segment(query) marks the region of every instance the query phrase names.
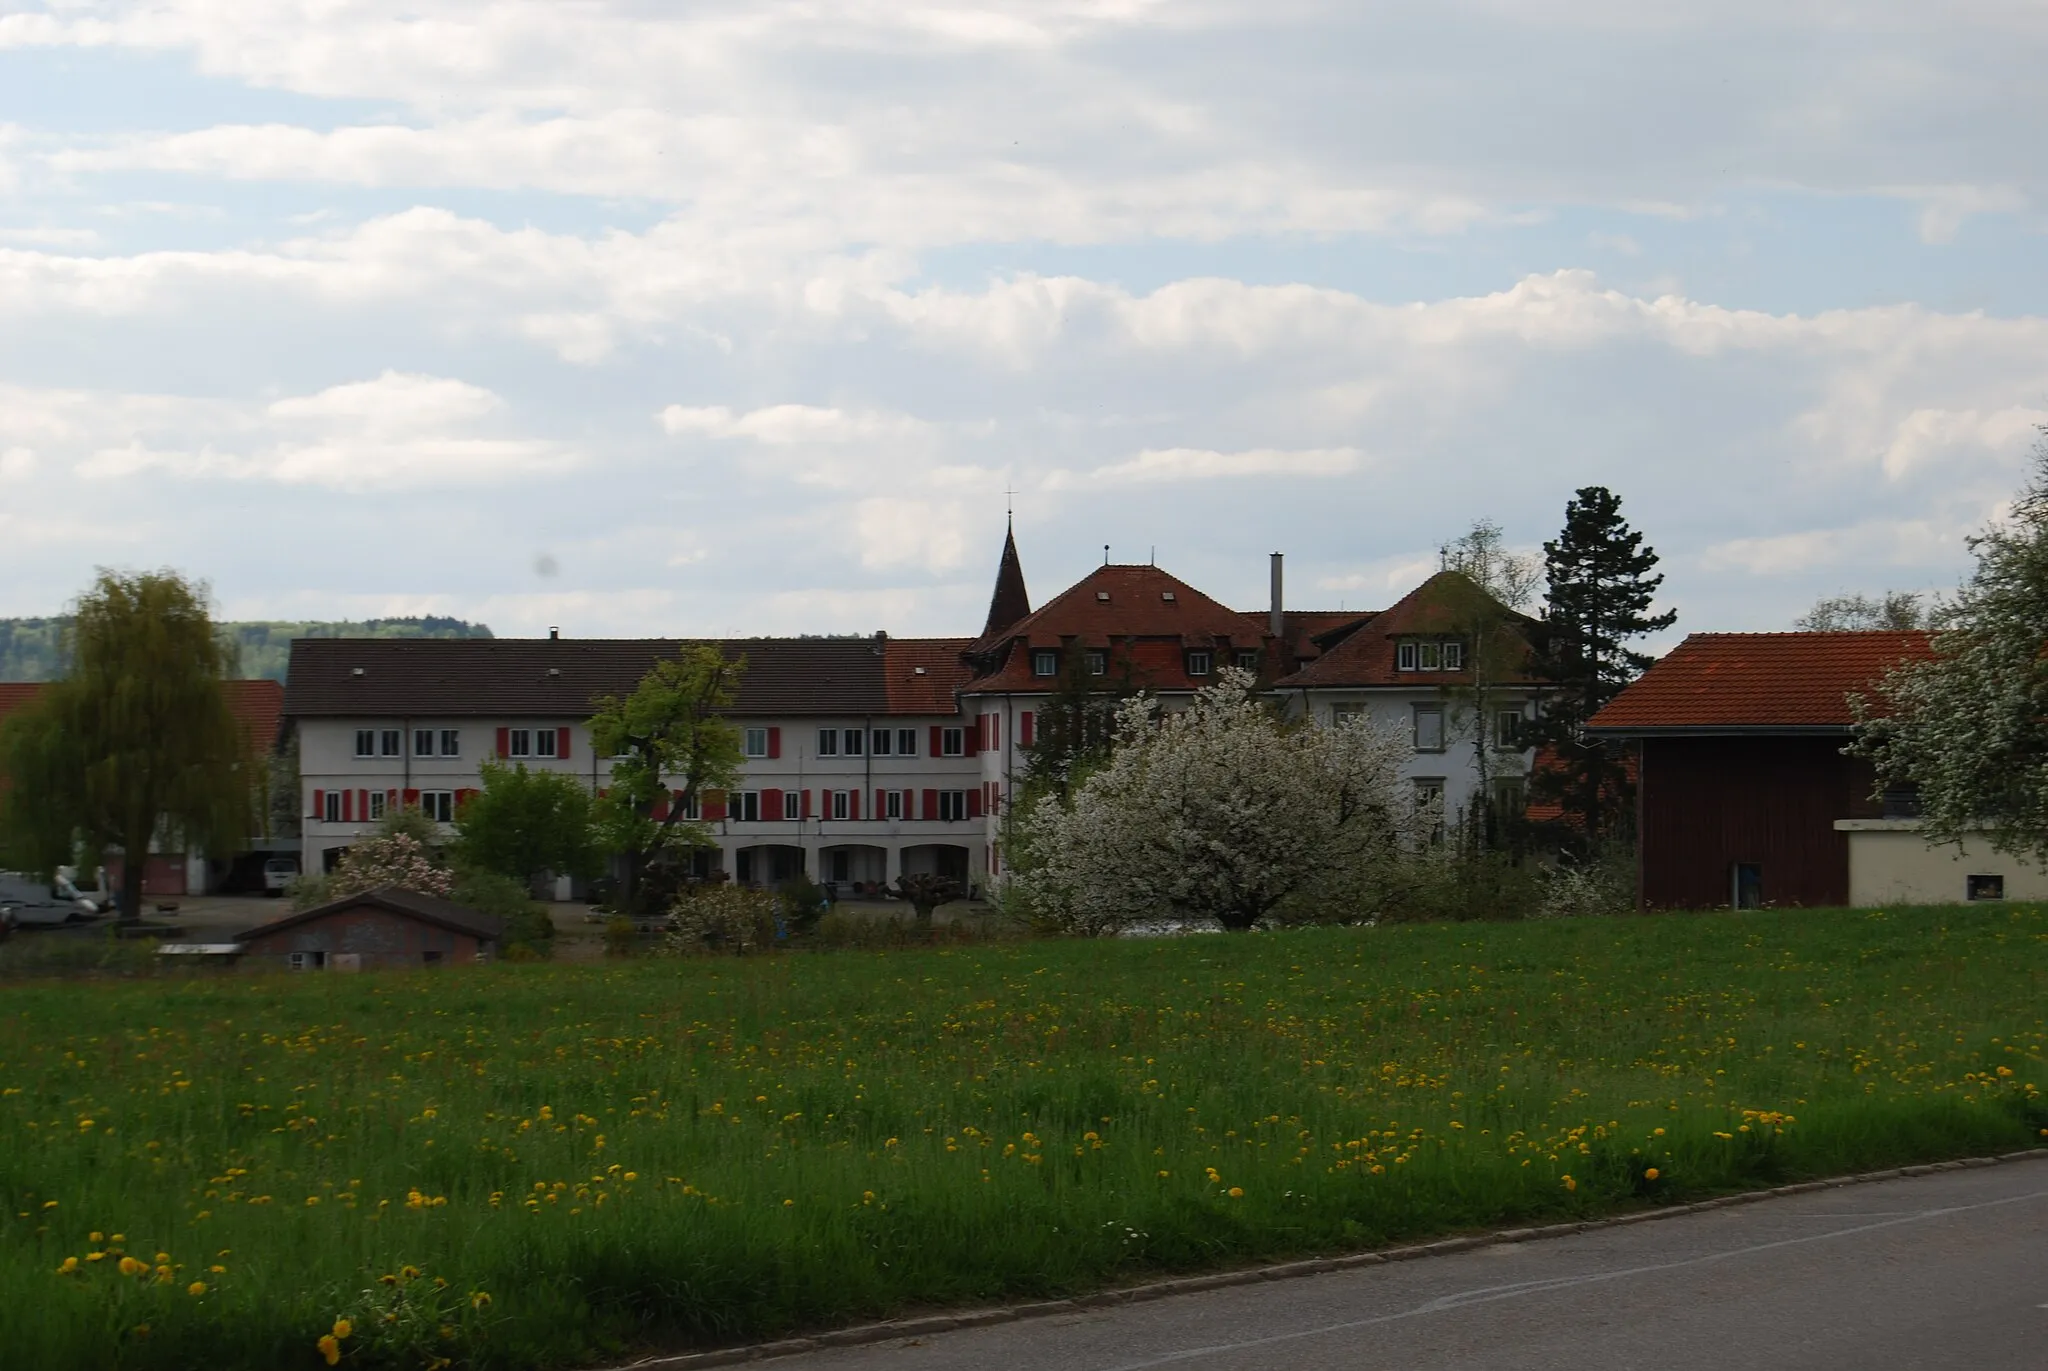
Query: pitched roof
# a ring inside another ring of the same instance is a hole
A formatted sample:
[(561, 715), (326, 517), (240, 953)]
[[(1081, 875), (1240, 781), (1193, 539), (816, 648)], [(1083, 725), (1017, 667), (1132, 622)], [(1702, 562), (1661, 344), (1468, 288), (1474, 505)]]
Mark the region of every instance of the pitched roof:
[(1589, 723), (1588, 728), (1605, 733), (1847, 731), (1853, 720), (1847, 696), (1868, 691), (1891, 666), (1932, 656), (1929, 634), (1917, 631), (1862, 631), (1854, 632), (1691, 635), (1609, 703)]
[[(223, 683), (230, 708), (252, 744), (265, 752), (273, 751), (279, 739), (285, 690), (279, 683), (266, 679), (227, 681)], [(0, 682), (0, 720), (32, 703), (46, 687), (46, 682)]]
[(480, 938), (494, 940), (503, 936), (504, 919), (461, 904), (396, 886), (383, 886), (332, 900), (252, 928), (239, 935), (238, 941), (243, 944), (343, 910), (368, 905)]
[[(1351, 627), (1348, 632), (1324, 631), (1320, 636), (1327, 645), (1318, 657), (1276, 684), (1281, 689), (1328, 687), (1422, 686), (1460, 683), (1470, 680), (1470, 668), (1453, 671), (1397, 671), (1397, 639), (1450, 635), (1467, 627), (1461, 621), (1457, 602), (1479, 590), (1464, 574), (1449, 570), (1437, 572), (1392, 606)], [(1536, 622), (1501, 606), (1508, 622), (1528, 631)], [(1505, 679), (1536, 684), (1537, 677), (1517, 671)]]
[(963, 655), (971, 644), (964, 639), (889, 640), (885, 643), (883, 656), (884, 684), (890, 713), (951, 715), (958, 711), (956, 691), (967, 683), (971, 673)]
[(1014, 530), (1012, 526), (1007, 530), (987, 619), (981, 635), (982, 640), (992, 639), (1031, 614), (1029, 598), (1014, 537)]
[[(1061, 648), (1076, 642), (1085, 648), (1129, 650), (1140, 673), (1138, 684), (1157, 689), (1195, 689), (1206, 681), (1186, 676), (1180, 648), (1263, 648), (1267, 640), (1261, 618), (1233, 611), (1156, 566), (1105, 564), (989, 642), (974, 645), (987, 666), (967, 688), (972, 691), (1045, 690), (1046, 680), (1032, 676), (1028, 648)], [(1138, 652), (1137, 644), (1147, 644), (1151, 650)]]
[[(666, 639), (374, 639), (302, 638), (293, 640), (284, 712), (289, 717), (587, 717), (600, 697), (628, 695), (658, 660), (673, 656), (692, 642)], [(760, 638), (711, 642), (729, 657), (747, 659), (733, 713), (742, 716), (955, 713), (950, 692), (890, 688), (896, 662), (906, 678), (950, 653), (957, 661), (960, 640), (893, 640), (876, 638)]]

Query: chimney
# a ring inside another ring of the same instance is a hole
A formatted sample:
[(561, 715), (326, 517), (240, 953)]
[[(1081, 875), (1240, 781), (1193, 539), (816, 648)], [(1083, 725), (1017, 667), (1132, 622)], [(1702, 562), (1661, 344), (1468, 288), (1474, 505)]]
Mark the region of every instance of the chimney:
[(549, 631), (549, 639), (552, 641), (559, 639), (559, 626), (550, 626)]
[(1277, 551), (1271, 554), (1271, 586), (1269, 631), (1276, 640), (1284, 641), (1283, 554)]

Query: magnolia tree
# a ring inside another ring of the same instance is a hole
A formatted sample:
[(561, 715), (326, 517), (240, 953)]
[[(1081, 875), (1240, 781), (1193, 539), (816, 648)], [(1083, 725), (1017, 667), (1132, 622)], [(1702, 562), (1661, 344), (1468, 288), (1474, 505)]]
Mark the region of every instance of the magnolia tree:
[(1047, 794), (1024, 811), (1016, 888), (1038, 915), (1073, 933), (1104, 936), (1132, 923), (1161, 918), (1211, 919), (1236, 932), (1287, 915), (1319, 896), (1336, 897), (1377, 865), (1401, 855), (1414, 819), (1397, 780), (1402, 744), (1390, 731), (1359, 719), (1333, 726), (1284, 723), (1253, 695), (1253, 676), (1232, 668), (1197, 696), (1186, 712), (1161, 715), (1154, 700), (1139, 696), (1120, 707), (1110, 757), (1065, 799)]

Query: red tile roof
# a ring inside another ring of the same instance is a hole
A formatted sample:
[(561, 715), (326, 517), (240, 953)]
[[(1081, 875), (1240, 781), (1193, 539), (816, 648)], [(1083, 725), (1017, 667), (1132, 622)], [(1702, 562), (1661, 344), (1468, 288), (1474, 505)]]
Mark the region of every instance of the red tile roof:
[(950, 715), (959, 711), (955, 692), (966, 684), (971, 674), (963, 655), (971, 643), (965, 639), (888, 639), (882, 656), (888, 713)]
[(1692, 634), (1599, 712), (1588, 727), (1617, 734), (1694, 730), (1735, 732), (1792, 730), (1845, 731), (1853, 721), (1847, 696), (1868, 691), (1891, 666), (1932, 656), (1926, 632), (1864, 631), (1851, 633)]
[[(232, 680), (224, 683), (229, 705), (254, 746), (267, 753), (275, 748), (279, 739), (285, 688), (274, 680), (253, 680)], [(0, 719), (34, 702), (47, 683), (0, 683)]]
[[(1477, 588), (1459, 572), (1440, 571), (1388, 608), (1334, 641), (1317, 658), (1278, 683), (1279, 688), (1417, 686), (1460, 683), (1470, 679), (1469, 670), (1428, 672), (1396, 670), (1397, 639), (1452, 636), (1462, 628), (1457, 602), (1461, 595)], [(1508, 680), (1536, 684), (1537, 678), (1520, 672), (1509, 675)], [(1533, 627), (1534, 621), (1505, 610), (1523, 628)], [(1326, 629), (1322, 636), (1329, 641), (1333, 634)]]
[(1217, 653), (1215, 666), (1227, 665), (1226, 651), (1268, 648), (1264, 617), (1232, 610), (1166, 572), (1152, 565), (1103, 565), (1009, 629), (995, 642), (975, 645), (986, 668), (966, 689), (974, 692), (1045, 691), (1047, 679), (1032, 675), (1029, 648), (1113, 648), (1111, 674), (1116, 676), (1126, 655), (1132, 663), (1134, 683), (1148, 689), (1194, 690), (1214, 679), (1188, 677), (1182, 652), (1187, 648), (1207, 648)]

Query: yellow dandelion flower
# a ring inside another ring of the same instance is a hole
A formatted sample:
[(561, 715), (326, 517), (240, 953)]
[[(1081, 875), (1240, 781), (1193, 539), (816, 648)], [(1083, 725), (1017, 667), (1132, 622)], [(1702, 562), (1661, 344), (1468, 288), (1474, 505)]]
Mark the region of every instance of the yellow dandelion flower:
[(1569, 1192), (1575, 1191), (1577, 1187), (1577, 1183), (1573, 1177), (1568, 1174), (1563, 1176), (1561, 1182), (1564, 1188)]
[(80, 1269), (79, 1260), (76, 1256), (67, 1256), (58, 1269), (58, 1274), (74, 1274)]
[(1243, 1197), (1245, 1191), (1240, 1187), (1231, 1187), (1228, 1192), (1229, 1197), (1233, 1199), (1239, 1199)]
[(194, 1281), (187, 1286), (187, 1294), (194, 1297), (204, 1296), (208, 1289), (207, 1284), (203, 1281)]
[(480, 1311), (488, 1307), (492, 1301), (492, 1297), (488, 1292), (476, 1291), (471, 1294), (470, 1301), (473, 1309)]
[(130, 1256), (124, 1256), (119, 1260), (118, 1268), (123, 1275), (132, 1276), (147, 1272), (149, 1268), (148, 1264)]
[(1645, 1178), (1650, 1181), (1654, 1181), (1660, 1178), (1661, 1173), (1658, 1167), (1648, 1167), (1645, 1172)]
[(332, 1366), (339, 1364), (341, 1353), (340, 1346), (337, 1340), (331, 1335), (323, 1335), (316, 1343), (317, 1350), (321, 1353), (327, 1365)]
[(353, 1329), (351, 1321), (345, 1317), (337, 1318), (332, 1327), (332, 1335), (338, 1339), (346, 1339), (352, 1335)]

